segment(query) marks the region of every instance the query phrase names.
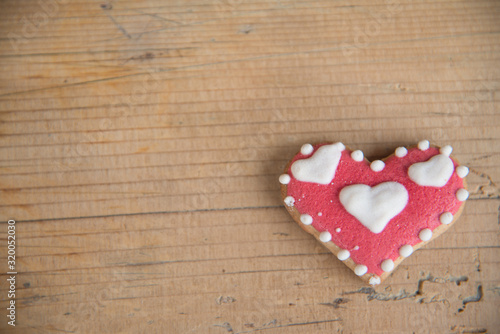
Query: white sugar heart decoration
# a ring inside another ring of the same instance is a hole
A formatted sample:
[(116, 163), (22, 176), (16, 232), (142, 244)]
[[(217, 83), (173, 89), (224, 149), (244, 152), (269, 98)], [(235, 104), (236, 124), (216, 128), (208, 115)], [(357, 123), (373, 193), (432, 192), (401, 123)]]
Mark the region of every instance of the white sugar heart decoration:
[(341, 203), (348, 212), (355, 217), (367, 228), (372, 232), (377, 234), (383, 231), (389, 221), (401, 212), (407, 204), (408, 200), (408, 193), (404, 186), (396, 182), (385, 182), (373, 187), (362, 184), (358, 184), (344, 187), (340, 192), (339, 197)]
[(308, 182), (322, 184), (329, 184), (334, 177), (336, 169), (341, 157), (341, 153), (346, 147), (341, 143), (335, 143), (337, 144), (325, 145), (319, 148), (312, 157), (295, 162), (291, 167), (292, 172), (296, 179), (303, 182)]
[(404, 259), (448, 229), (460, 215), (468, 195), (465, 179), (469, 169), (450, 157), (452, 146), (437, 147), (429, 145), (429, 141), (422, 141), (412, 148), (398, 147), (393, 154), (385, 159), (368, 162), (360, 150), (352, 151), (340, 143), (312, 145), (306, 143), (297, 155), (289, 162), (279, 180), (281, 184), (281, 194), (287, 210), (298, 224), (331, 251), (357, 275), (370, 284), (380, 284)]
[(454, 168), (453, 161), (447, 156), (443, 154), (438, 154), (427, 161), (414, 164), (409, 167), (408, 174), (411, 180), (419, 185), (424, 186), (441, 187), (445, 185), (453, 174)]

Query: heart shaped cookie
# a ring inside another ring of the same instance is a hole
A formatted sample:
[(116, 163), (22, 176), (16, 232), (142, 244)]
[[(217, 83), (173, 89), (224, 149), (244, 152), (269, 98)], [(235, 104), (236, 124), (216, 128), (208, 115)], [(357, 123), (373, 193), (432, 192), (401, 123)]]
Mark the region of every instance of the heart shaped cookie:
[(469, 171), (467, 167), (461, 166), (450, 155), (452, 151), (452, 146), (434, 147), (425, 139), (412, 148), (398, 147), (392, 155), (382, 160), (376, 160), (370, 163), (359, 150), (353, 151), (347, 148), (341, 143), (305, 144), (285, 168), (285, 173), (280, 176), (281, 192), (286, 208), (294, 219), (304, 230), (313, 235), (361, 278), (372, 285), (379, 284), (400, 264), (402, 260), (449, 228), (458, 218), (468, 197), (465, 178)]

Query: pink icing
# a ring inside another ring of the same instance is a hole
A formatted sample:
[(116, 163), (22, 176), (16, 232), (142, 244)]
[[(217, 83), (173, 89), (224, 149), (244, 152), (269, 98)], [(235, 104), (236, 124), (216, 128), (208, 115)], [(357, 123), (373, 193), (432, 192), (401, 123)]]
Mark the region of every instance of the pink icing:
[[(418, 236), (420, 231), (425, 228), (433, 230), (441, 224), (439, 218), (443, 212), (457, 213), (462, 203), (456, 199), (455, 193), (463, 186), (463, 180), (454, 172), (445, 186), (439, 188), (435, 187), (420, 186), (410, 180), (407, 174), (408, 167), (415, 163), (426, 161), (440, 152), (437, 148), (431, 147), (424, 151), (414, 148), (408, 150), (408, 154), (401, 158), (392, 156), (385, 161), (385, 168), (379, 172), (375, 172), (370, 169), (370, 163), (365, 160), (358, 162), (350, 158), (351, 151), (344, 150), (334, 178), (330, 184), (326, 185), (297, 181), (289, 169), (291, 179), (287, 187), (287, 196), (291, 196), (296, 199), (295, 206), (301, 214), (310, 214), (313, 218), (312, 226), (320, 232), (327, 231), (331, 233), (333, 242), (341, 248), (349, 250), (352, 258), (356, 263), (366, 265), (369, 273), (382, 275), (381, 263), (387, 259), (396, 260), (399, 256), (399, 248), (407, 244), (412, 246), (421, 242)], [(392, 219), (381, 233), (375, 234), (362, 225), (356, 218), (347, 212), (340, 202), (339, 193), (344, 186), (354, 184), (363, 184), (374, 186), (385, 181), (394, 181), (403, 185), (409, 193), (408, 203), (403, 211)], [(291, 162), (310, 157), (298, 153)], [(315, 151), (322, 145), (315, 145)], [(335, 232), (339, 227), (341, 232)], [(458, 163), (453, 160), (454, 166)], [(358, 251), (354, 248), (359, 245)], [(322, 215), (318, 216), (319, 211)]]

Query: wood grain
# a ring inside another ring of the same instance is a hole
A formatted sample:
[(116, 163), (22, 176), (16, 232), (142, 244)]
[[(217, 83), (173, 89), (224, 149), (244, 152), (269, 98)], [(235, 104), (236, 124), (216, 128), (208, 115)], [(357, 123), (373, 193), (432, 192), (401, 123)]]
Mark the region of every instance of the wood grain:
[[(360, 333), (494, 333), (500, 328), (499, 307), (500, 114), (499, 110), (500, 70), (500, 3), (496, 1), (337, 1), (317, 0), (69, 1), (65, 0), (0, 1), (0, 222), (6, 232), (8, 219), (16, 219), (17, 257), (17, 324), (15, 328), (0, 320), (0, 331), (7, 333)], [(410, 145), (425, 137), (438, 145), (452, 144), (455, 157), (472, 170), (467, 179), (471, 196), (459, 221), (445, 234), (411, 256), (379, 288), (369, 288), (291, 220), (281, 204), (277, 177), (298, 148), (305, 142), (341, 141), (372, 159), (390, 155), (395, 147)], [(8, 285), (2, 274), (0, 308), (6, 310)], [(0, 258), (7, 263), (7, 238), (0, 239)]]

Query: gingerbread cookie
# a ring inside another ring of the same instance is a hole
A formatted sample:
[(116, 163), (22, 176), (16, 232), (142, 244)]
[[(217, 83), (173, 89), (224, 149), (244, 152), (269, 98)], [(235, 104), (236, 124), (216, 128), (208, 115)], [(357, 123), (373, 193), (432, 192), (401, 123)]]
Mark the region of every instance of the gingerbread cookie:
[(304, 230), (313, 235), (361, 278), (372, 285), (381, 283), (404, 259), (448, 229), (458, 218), (469, 195), (464, 177), (468, 174), (468, 168), (460, 165), (450, 155), (452, 151), (451, 146), (435, 147), (425, 140), (414, 147), (398, 147), (392, 155), (383, 160), (367, 161), (360, 150), (351, 151), (341, 143), (312, 145), (304, 144), (300, 151), (287, 165), (284, 173), (279, 178), (283, 200), (286, 208), (294, 219)]

